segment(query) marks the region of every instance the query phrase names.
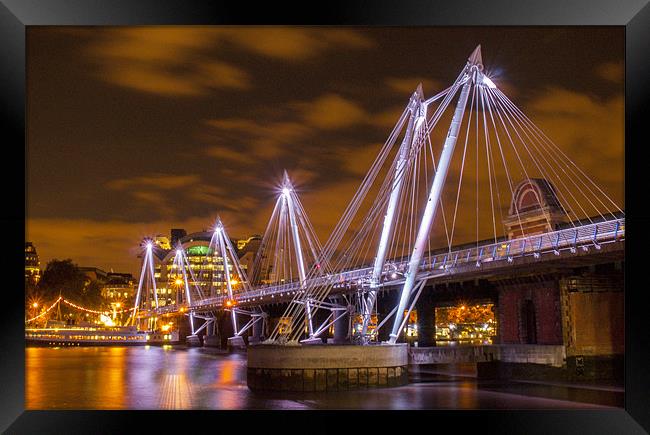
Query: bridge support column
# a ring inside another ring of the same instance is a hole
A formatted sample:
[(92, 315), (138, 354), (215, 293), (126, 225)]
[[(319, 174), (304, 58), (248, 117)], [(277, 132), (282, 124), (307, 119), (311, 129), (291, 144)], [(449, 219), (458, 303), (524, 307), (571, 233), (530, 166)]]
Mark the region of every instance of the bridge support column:
[(332, 340), (332, 344), (340, 344), (349, 342), (350, 333), (349, 328), (350, 320), (349, 309), (343, 316), (341, 311), (337, 311), (333, 314), (336, 316), (341, 316), (334, 322), (334, 336)]
[[(399, 295), (397, 291), (387, 291), (380, 295), (377, 301), (377, 321), (379, 325), (389, 314), (397, 304), (399, 299)], [(390, 328), (390, 320), (383, 325), (378, 334), (377, 341), (381, 342), (389, 340)]]
[(353, 346), (341, 345), (319, 346), (296, 346), (254, 345), (249, 347), (247, 355), (247, 385), (252, 390), (313, 392), (311, 391), (332, 392), (380, 387), (380, 388), (400, 386), (408, 383), (408, 350), (406, 344), (378, 346)]
[(249, 338), (249, 344), (258, 343), (264, 339), (263, 334), (263, 327), (265, 320), (266, 319), (260, 319), (254, 323), (252, 327), (252, 334)]
[(214, 319), (209, 321), (211, 323), (206, 326), (206, 332), (203, 338), (203, 343), (204, 347), (212, 347), (221, 348), (222, 346), (221, 341), (221, 337), (219, 333), (218, 326), (217, 322), (218, 322), (219, 317), (215, 317)]
[(432, 299), (430, 289), (424, 289), (416, 305), (417, 315), (417, 341), (419, 347), (431, 347), (436, 345), (435, 338), (435, 305)]

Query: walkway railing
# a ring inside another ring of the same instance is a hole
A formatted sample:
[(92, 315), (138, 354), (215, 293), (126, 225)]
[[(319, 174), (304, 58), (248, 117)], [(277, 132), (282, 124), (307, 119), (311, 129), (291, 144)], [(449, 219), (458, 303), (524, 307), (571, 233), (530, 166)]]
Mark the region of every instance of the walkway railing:
[[(625, 232), (625, 219), (621, 218), (530, 236), (436, 254), (427, 256), (421, 264), (422, 279), (440, 274), (441, 270), (445, 274), (453, 274), (458, 266), (474, 265), (480, 269), (484, 264), (499, 262), (506, 265), (519, 257), (530, 257), (539, 258), (543, 255), (553, 254), (558, 256), (563, 250), (576, 253), (578, 249), (587, 250), (591, 248), (598, 250), (602, 245), (624, 240)], [(306, 283), (306, 289), (326, 285), (332, 285), (336, 287), (346, 286), (355, 281), (359, 285), (368, 284), (373, 267), (369, 266), (357, 269), (308, 279)], [(298, 281), (277, 285), (257, 288), (247, 292), (234, 295), (234, 299), (239, 302), (255, 301), (259, 298), (265, 298), (265, 303), (269, 303), (268, 296), (272, 298), (288, 295), (292, 296), (301, 291), (300, 285)], [(396, 279), (390, 275), (394, 273), (404, 274), (408, 266), (408, 259), (391, 264), (385, 269), (383, 286), (398, 284), (402, 278)], [(205, 307), (224, 306), (227, 299), (226, 294), (193, 302), (189, 309), (200, 310)], [(178, 311), (179, 305), (159, 308), (160, 313)]]

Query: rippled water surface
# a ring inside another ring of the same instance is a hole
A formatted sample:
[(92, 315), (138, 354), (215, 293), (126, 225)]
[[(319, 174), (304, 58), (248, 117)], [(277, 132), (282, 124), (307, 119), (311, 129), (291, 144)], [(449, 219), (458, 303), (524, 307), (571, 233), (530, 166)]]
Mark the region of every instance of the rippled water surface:
[(515, 384), (480, 383), (473, 379), (421, 374), (413, 378), (414, 383), (398, 388), (321, 393), (256, 393), (249, 390), (246, 384), (246, 354), (227, 354), (212, 350), (196, 348), (143, 346), (145, 347), (96, 347), (52, 348), (32, 347), (26, 348), (26, 409), (428, 409), (453, 408), (470, 409), (593, 408), (603, 406), (622, 406), (622, 392), (609, 389), (577, 389), (569, 387), (519, 383)]

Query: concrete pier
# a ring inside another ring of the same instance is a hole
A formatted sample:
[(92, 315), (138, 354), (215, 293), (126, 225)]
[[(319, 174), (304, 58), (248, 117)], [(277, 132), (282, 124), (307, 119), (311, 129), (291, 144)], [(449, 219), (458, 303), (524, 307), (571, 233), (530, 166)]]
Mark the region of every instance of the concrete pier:
[(408, 381), (407, 367), (408, 363), (407, 344), (361, 346), (351, 345), (326, 345), (284, 346), (260, 344), (249, 346), (248, 351), (247, 378), (248, 387), (253, 390), (300, 391), (338, 391), (380, 387), (391, 387), (405, 385)]
[(187, 335), (186, 338), (185, 342), (188, 347), (200, 346), (202, 345), (200, 337), (196, 335)]

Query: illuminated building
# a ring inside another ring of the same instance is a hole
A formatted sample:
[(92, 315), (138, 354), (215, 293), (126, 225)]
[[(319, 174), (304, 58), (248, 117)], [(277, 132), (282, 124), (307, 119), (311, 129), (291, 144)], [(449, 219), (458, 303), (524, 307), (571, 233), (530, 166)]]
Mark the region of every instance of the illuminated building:
[(32, 242), (25, 242), (25, 281), (35, 285), (39, 282), (41, 276), (40, 265), (40, 260), (37, 252)]
[[(212, 254), (210, 243), (213, 234), (210, 230), (188, 234), (177, 239), (184, 251), (192, 273), (188, 272), (191, 286), (197, 286), (205, 296), (216, 296), (227, 292), (224, 277), (223, 259), (219, 256)], [(164, 249), (162, 245), (158, 245), (154, 251), (154, 275), (157, 281), (158, 301), (160, 306), (178, 303), (181, 292), (177, 291), (182, 283), (181, 274), (177, 272), (173, 266), (175, 254), (175, 249)], [(255, 235), (245, 239), (237, 240), (237, 245), (239, 249), (238, 256), (245, 258), (241, 268), (245, 271), (252, 265), (255, 254), (261, 241), (261, 236)], [(229, 271), (234, 292), (241, 290), (241, 277), (237, 277), (231, 264), (229, 264)], [(176, 229), (172, 239), (180, 234), (180, 230)]]
[(435, 336), (437, 345), (443, 345), (448, 343), (471, 344), (492, 344), (497, 334), (497, 324), (495, 316), (495, 308), (493, 303), (467, 304), (461, 302), (451, 306), (435, 307)]
[(245, 239), (241, 239), (237, 240), (237, 246), (239, 259), (242, 269), (247, 272), (252, 270), (253, 265), (258, 251), (261, 244), (262, 238), (260, 235), (253, 235)]
[(161, 249), (167, 250), (171, 250), (171, 245), (169, 240), (168, 238), (161, 235), (157, 235), (154, 240), (155, 245)]
[(112, 305), (116, 305), (118, 308), (126, 306), (130, 306), (136, 291), (136, 287), (137, 283), (134, 277), (128, 273), (116, 273), (112, 272), (107, 274), (107, 279), (103, 286), (101, 291), (102, 297), (108, 301)]
[(259, 248), (262, 239), (261, 235), (255, 234), (245, 239), (241, 239), (237, 240), (237, 247), (238, 251), (243, 252), (256, 252)]

